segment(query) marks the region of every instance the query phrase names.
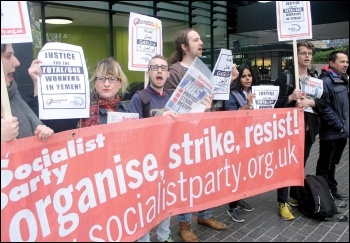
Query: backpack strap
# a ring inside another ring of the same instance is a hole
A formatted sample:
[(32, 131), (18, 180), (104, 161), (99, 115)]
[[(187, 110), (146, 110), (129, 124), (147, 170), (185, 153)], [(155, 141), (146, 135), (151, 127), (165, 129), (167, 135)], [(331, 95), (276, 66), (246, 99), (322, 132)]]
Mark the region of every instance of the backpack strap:
[(345, 83), (338, 75), (334, 73), (330, 73), (325, 71), (326, 72), (322, 72), (319, 78), (327, 77), (331, 78), (331, 79), (334, 83), (341, 84), (345, 84)]
[(151, 117), (150, 116), (150, 98), (145, 89), (141, 90), (135, 92), (140, 96), (142, 103), (142, 110), (143, 118)]
[(283, 73), (285, 75), (286, 79), (286, 90), (285, 95), (287, 96), (289, 93), (291, 89), (292, 91), (294, 87), (293, 82), (293, 77), (292, 73), (288, 70), (284, 70)]
[[(143, 118), (146, 118), (151, 116), (150, 113), (150, 97), (145, 89), (141, 90), (135, 92), (138, 93), (141, 99), (142, 103), (142, 110)], [(168, 94), (170, 98), (173, 92), (174, 91), (172, 91), (168, 89), (164, 89), (164, 92), (165, 90)]]

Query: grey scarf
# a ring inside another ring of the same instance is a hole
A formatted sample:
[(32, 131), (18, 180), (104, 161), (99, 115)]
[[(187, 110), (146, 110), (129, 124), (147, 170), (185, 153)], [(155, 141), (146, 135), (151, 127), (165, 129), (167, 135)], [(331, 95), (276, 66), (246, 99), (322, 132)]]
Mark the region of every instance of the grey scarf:
[(35, 130), (38, 125), (42, 124), (42, 123), (28, 105), (22, 98), (19, 93), (18, 91), (16, 82), (13, 80), (8, 88), (8, 94), (11, 108), (12, 116), (16, 117), (18, 118), (19, 126), (19, 134), (17, 138), (22, 138), (26, 137), (33, 136)]
[(246, 105), (246, 101), (240, 93), (236, 90), (231, 90), (231, 93), (236, 99), (239, 104), (240, 108), (242, 108)]

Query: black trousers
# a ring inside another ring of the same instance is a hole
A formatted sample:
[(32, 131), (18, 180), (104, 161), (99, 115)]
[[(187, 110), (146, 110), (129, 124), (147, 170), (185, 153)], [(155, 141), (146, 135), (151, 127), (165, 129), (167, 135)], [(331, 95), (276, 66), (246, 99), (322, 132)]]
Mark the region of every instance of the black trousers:
[(320, 140), (319, 153), (319, 158), (317, 162), (316, 171), (316, 175), (320, 175), (324, 177), (328, 183), (329, 186), (332, 192), (336, 192), (338, 184), (335, 177), (336, 165), (339, 164), (342, 154), (347, 143), (347, 138), (340, 138), (342, 139), (328, 140)]
[[(304, 168), (305, 168), (307, 161), (308, 158), (310, 154), (311, 149), (313, 144), (311, 140), (310, 136), (305, 136), (305, 140), (304, 157)], [(290, 197), (296, 199), (300, 198), (299, 197), (299, 190), (300, 186), (294, 186), (290, 187)]]
[[(313, 143), (308, 132), (307, 131), (305, 135), (304, 152), (304, 168), (305, 168), (307, 160), (309, 156), (312, 146)], [(284, 203), (288, 202), (288, 197), (289, 187), (283, 187), (285, 188), (281, 188), (277, 189), (277, 201), (280, 203)], [(296, 199), (300, 198), (299, 197), (299, 190), (300, 186), (291, 186), (290, 189), (290, 197)]]

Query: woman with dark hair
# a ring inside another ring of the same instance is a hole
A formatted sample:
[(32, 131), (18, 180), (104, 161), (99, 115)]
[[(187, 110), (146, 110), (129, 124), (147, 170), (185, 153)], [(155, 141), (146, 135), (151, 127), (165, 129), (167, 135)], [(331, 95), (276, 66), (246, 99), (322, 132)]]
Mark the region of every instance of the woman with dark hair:
[(34, 135), (37, 136), (38, 140), (45, 142), (48, 138), (54, 134), (54, 131), (50, 128), (42, 124), (42, 123), (35, 114), (21, 97), (17, 88), (17, 85), (13, 77), (16, 67), (20, 66), (20, 63), (14, 54), (14, 51), (11, 44), (1, 44), (1, 57), (4, 75), (5, 80), (7, 88), (9, 101), (11, 109), (12, 116), (8, 117), (4, 117), (4, 112), (2, 107), (1, 112), (1, 141), (5, 142), (13, 140), (17, 138), (22, 138), (29, 137)]
[(231, 91), (229, 96), (229, 100), (224, 101), (225, 110), (233, 110), (248, 109), (252, 109), (252, 100), (256, 95), (251, 93), (251, 87), (258, 85), (258, 80), (254, 75), (253, 71), (251, 67), (246, 65), (241, 65), (239, 68), (239, 74), (237, 78), (231, 83), (230, 88)]
[[(253, 108), (252, 103), (252, 99), (255, 98), (255, 94), (252, 93), (252, 86), (258, 85), (258, 81), (254, 75), (253, 69), (249, 66), (245, 65), (241, 65), (239, 68), (239, 72), (238, 76), (231, 84), (230, 91), (229, 100), (224, 101), (224, 106), (226, 111), (233, 110), (241, 110), (245, 109), (245, 110)], [(241, 224), (245, 220), (242, 218), (239, 210), (240, 208), (246, 211), (253, 211), (254, 209), (250, 204), (245, 201), (241, 199), (242, 200), (234, 201), (229, 203), (229, 208), (226, 213), (236, 222), (240, 222)]]

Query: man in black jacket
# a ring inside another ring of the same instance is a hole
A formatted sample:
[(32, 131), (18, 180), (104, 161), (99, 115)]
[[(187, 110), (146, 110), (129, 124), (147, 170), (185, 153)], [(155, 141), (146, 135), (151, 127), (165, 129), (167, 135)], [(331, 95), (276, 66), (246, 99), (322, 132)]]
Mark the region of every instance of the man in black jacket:
[[(312, 145), (314, 142), (319, 131), (320, 119), (317, 114), (324, 108), (325, 102), (323, 99), (313, 98), (303, 95), (300, 89), (295, 89), (295, 81), (293, 77), (288, 77), (292, 80), (288, 84), (287, 80), (288, 76), (284, 74), (279, 76), (274, 85), (280, 87), (279, 96), (274, 108), (296, 107), (296, 106), (305, 110), (304, 114), (305, 122), (305, 129), (304, 166), (305, 167)], [(277, 189), (277, 200), (279, 204), (278, 211), (281, 217), (285, 220), (290, 220), (294, 219), (290, 206), (298, 206), (298, 187), (292, 186), (290, 189), (290, 200), (288, 203), (288, 194), (289, 188), (285, 187)], [(308, 78), (311, 76), (308, 70), (308, 66), (311, 62), (314, 49), (314, 45), (308, 41), (302, 41), (297, 43), (298, 61), (298, 70), (300, 80)], [(294, 74), (294, 70), (290, 73)]]
[(339, 164), (341, 157), (349, 137), (349, 79), (347, 73), (349, 62), (347, 53), (342, 51), (333, 51), (329, 57), (329, 66), (322, 67), (322, 72), (320, 77), (323, 81), (324, 92), (327, 103), (327, 107), (321, 112), (321, 118), (319, 156), (316, 169), (316, 175), (322, 175), (327, 181), (332, 193), (333, 197), (337, 199), (348, 199), (348, 195), (339, 192), (337, 188), (338, 183), (335, 178), (336, 165)]

